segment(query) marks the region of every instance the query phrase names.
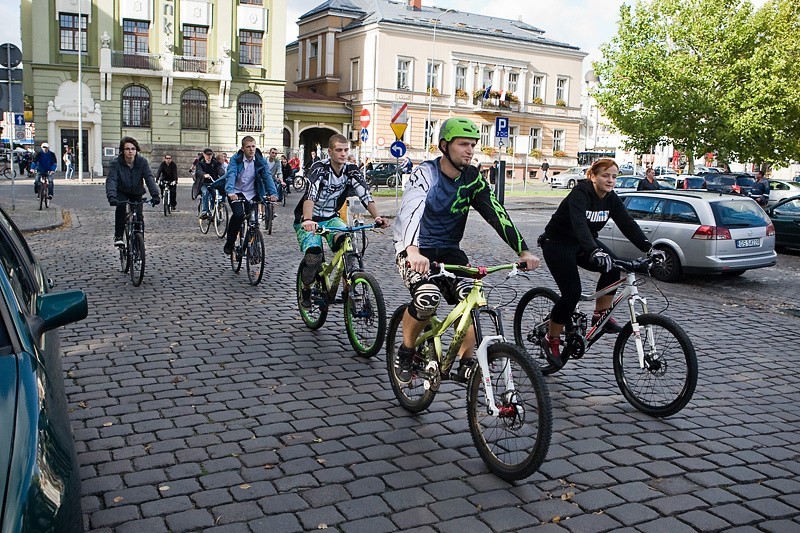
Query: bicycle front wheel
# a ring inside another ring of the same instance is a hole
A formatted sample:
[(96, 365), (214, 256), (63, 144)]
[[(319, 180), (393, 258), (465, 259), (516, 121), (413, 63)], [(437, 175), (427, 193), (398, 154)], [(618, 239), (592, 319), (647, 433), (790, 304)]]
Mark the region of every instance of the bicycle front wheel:
[(171, 201), (170, 192), (168, 187), (166, 187), (163, 196), (162, 200), (163, 206), (163, 212), (165, 216), (169, 216), (171, 212), (171, 207), (170, 205)]
[(552, 428), (552, 407), (546, 384), (537, 366), (520, 347), (510, 343), (495, 343), (488, 347), (488, 359), (489, 375), (487, 381), (491, 383), (495, 406), (500, 410), (498, 415), (489, 413), (484, 379), (477, 363), (469, 384), (468, 405), (468, 420), (473, 441), (481, 457), (492, 472), (499, 477), (508, 481), (524, 479), (532, 474), (540, 467), (548, 452)]
[(227, 203), (223, 202), (219, 202), (214, 212), (214, 220), (215, 232), (220, 239), (224, 238), (226, 234), (229, 219), (229, 215)]
[(242, 227), (238, 236), (235, 242), (234, 248), (230, 256), (231, 263), (231, 267), (234, 273), (238, 274), (241, 268), (242, 261), (244, 253), (244, 236), (246, 232), (245, 228)]
[(303, 176), (296, 176), (293, 181), (292, 185), (296, 191), (299, 191), (303, 189), (305, 185), (305, 180)]
[(123, 239), (124, 245), (118, 248), (119, 254), (121, 272), (128, 273), (130, 266), (130, 257), (128, 253), (128, 248), (130, 245), (130, 241), (127, 228)]
[(698, 365), (694, 347), (686, 332), (674, 321), (664, 316), (652, 314), (645, 314), (637, 316), (644, 352), (644, 368), (640, 367), (635, 339), (630, 322), (626, 324), (615, 343), (613, 364), (615, 376), (619, 387), (625, 398), (637, 409), (646, 414), (657, 417), (667, 417), (680, 411), (691, 399), (697, 384), (698, 374)]
[[(399, 369), (398, 351), (403, 341), (403, 319), (407, 306), (402, 304), (394, 313), (389, 323), (386, 341), (386, 355), (387, 369), (390, 383), (395, 396), (402, 407), (410, 413), (418, 413), (427, 409), (434, 400), (436, 393), (436, 387), (432, 387), (430, 381), (425, 373), (426, 360), (419, 350), (415, 351), (412, 361), (412, 372), (411, 379), (407, 384), (399, 381), (397, 373)], [(431, 345), (428, 349), (434, 349)]]
[(206, 218), (202, 218), (202, 200), (198, 202), (198, 209), (197, 207), (198, 215), (198, 222), (200, 229), (203, 234), (207, 234), (209, 231), (212, 222), (211, 217), (207, 216)]
[(269, 202), (265, 203), (264, 220), (265, 229), (268, 235), (272, 234), (274, 214), (274, 205)]
[(43, 210), (42, 209), (47, 199), (47, 186), (43, 180), (39, 187), (39, 210)]
[[(12, 175), (12, 170), (8, 167), (4, 167), (6, 168), (2, 169), (2, 175), (7, 179), (11, 179)], [(14, 172), (14, 175), (16, 175), (16, 172)]]
[(515, 343), (529, 354), (532, 360), (540, 369), (543, 375), (549, 375), (559, 370), (547, 361), (542, 344), (544, 337), (548, 330), (551, 310), (558, 297), (557, 293), (550, 289), (542, 287), (536, 287), (526, 292), (520, 300), (515, 310), (513, 325)]
[(261, 280), (263, 276), (265, 265), (265, 247), (262, 233), (256, 227), (248, 232), (248, 237), (246, 241), (246, 255), (247, 259), (246, 266), (249, 281), (251, 285), (256, 286)]
[(131, 281), (134, 286), (139, 286), (143, 279), (145, 268), (145, 254), (144, 235), (141, 233), (135, 233), (130, 240), (130, 251), (129, 251), (131, 266), (130, 271)]
[(376, 279), (370, 273), (358, 272), (351, 277), (349, 292), (345, 301), (345, 323), (348, 337), (352, 346), (358, 355), (368, 357), (376, 355), (381, 348), (385, 337), (386, 325), (386, 313), (384, 297)]
[(297, 304), (300, 312), (301, 318), (307, 327), (313, 330), (319, 329), (324, 323), (327, 317), (328, 310), (327, 293), (325, 289), (323, 281), (318, 277), (310, 288), (311, 292), (310, 300), (312, 305), (307, 308), (302, 306), (302, 296), (301, 292), (303, 287), (302, 278), (302, 271), (303, 267), (302, 262), (298, 269), (296, 283)]

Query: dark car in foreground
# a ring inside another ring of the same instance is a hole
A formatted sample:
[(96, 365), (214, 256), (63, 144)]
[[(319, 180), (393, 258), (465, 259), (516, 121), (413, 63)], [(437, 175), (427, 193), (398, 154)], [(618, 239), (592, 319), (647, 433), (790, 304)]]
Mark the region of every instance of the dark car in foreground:
[[(776, 263), (775, 242), (775, 229), (769, 218), (753, 199), (741, 196), (689, 190), (654, 190), (656, 191), (622, 192), (620, 197), (628, 211), (654, 246), (666, 253), (666, 261), (653, 269), (653, 276), (662, 281), (678, 281), (684, 274), (701, 273), (720, 273), (726, 275), (739, 275), (747, 270), (771, 266)], [(638, 257), (641, 253), (621, 232), (611, 219), (599, 233), (599, 237), (617, 256), (627, 259)]]
[(22, 235), (4, 211), (0, 209), (0, 312), (2, 319), (0, 323), (0, 532), (41, 531), (70, 532), (84, 531), (80, 502), (80, 475), (69, 422), (58, 333), (56, 328), (86, 318), (88, 309), (85, 294), (81, 291), (49, 292), (52, 283), (45, 278), (40, 264), (30, 250)]
[(366, 171), (366, 179), (368, 184), (373, 188), (378, 188), (379, 186), (394, 187), (398, 185), (398, 165), (394, 162), (385, 162), (376, 164), (372, 170)]
[(787, 247), (800, 249), (800, 195), (794, 197), (782, 200), (766, 209), (766, 213), (770, 217), (775, 229), (775, 244), (777, 248)]

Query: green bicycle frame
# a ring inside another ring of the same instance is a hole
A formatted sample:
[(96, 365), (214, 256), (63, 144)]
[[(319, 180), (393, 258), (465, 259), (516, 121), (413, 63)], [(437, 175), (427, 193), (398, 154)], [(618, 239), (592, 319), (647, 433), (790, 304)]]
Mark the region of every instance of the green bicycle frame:
[(344, 240), (338, 250), (334, 253), (333, 257), (329, 263), (323, 263), (320, 273), (324, 282), (325, 288), (331, 300), (334, 298), (338, 290), (340, 280), (344, 280), (344, 274), (345, 264), (344, 257), (346, 253), (353, 251), (352, 244), (352, 239), (350, 233), (345, 233)]

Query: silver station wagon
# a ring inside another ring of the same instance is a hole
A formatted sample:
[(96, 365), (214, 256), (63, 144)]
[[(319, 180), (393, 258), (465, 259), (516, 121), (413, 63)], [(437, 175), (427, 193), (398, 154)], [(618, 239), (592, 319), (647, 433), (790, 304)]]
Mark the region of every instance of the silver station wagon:
[[(685, 190), (658, 190), (656, 191), (626, 192), (619, 195), (629, 212), (655, 247), (666, 252), (666, 260), (661, 267), (654, 268), (653, 275), (661, 281), (678, 281), (684, 274), (703, 273), (720, 273), (724, 275), (739, 275), (747, 270), (771, 266), (776, 263), (775, 242), (775, 229), (770, 219), (756, 202), (747, 197), (712, 192)], [(613, 221), (609, 221), (599, 234), (599, 238), (620, 258), (636, 258), (642, 253), (627, 240)]]

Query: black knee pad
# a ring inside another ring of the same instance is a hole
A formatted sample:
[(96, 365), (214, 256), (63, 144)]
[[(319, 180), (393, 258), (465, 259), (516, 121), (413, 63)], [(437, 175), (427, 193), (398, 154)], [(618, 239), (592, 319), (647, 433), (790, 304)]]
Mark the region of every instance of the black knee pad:
[(422, 283), (415, 287), (412, 292), (412, 300), (409, 306), (409, 314), (414, 318), (421, 321), (428, 320), (434, 314), (440, 303), (442, 295), (440, 291), (436, 285), (432, 283)]
[(321, 250), (315, 247), (317, 249), (311, 248), (306, 252), (303, 260), (301, 274), (301, 280), (306, 285), (311, 285), (314, 281), (321, 267), (324, 257)]

